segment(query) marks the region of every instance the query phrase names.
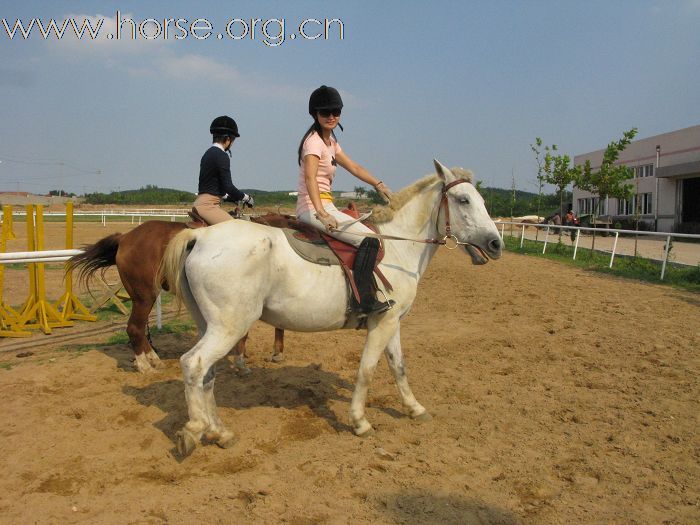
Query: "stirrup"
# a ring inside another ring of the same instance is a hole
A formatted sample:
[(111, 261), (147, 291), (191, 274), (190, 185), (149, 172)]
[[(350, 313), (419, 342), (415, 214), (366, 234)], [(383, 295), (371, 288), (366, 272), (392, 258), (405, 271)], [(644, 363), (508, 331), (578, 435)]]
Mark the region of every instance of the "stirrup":
[(381, 313), (385, 312), (393, 308), (395, 301), (387, 298), (386, 294), (381, 290), (381, 289), (377, 291), (381, 293), (384, 299), (384, 302), (380, 301), (374, 296), (372, 302), (368, 305), (364, 305), (361, 303), (357, 305), (357, 311), (361, 316), (365, 316), (370, 314)]
[(391, 300), (384, 302), (378, 301), (380, 300), (375, 300), (375, 302), (365, 309), (362, 309), (362, 313), (366, 315), (385, 312), (393, 308), (395, 301)]

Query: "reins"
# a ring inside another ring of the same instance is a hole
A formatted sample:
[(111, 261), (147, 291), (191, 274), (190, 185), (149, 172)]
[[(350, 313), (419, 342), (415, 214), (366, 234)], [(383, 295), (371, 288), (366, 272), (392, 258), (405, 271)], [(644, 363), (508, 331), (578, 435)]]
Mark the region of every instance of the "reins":
[[(442, 190), (442, 194), (439, 208), (444, 208), (445, 222), (445, 235), (441, 238), (416, 239), (385, 234), (369, 233), (357, 233), (343, 230), (339, 228), (334, 229), (345, 234), (389, 240), (400, 240), (428, 244), (444, 245), (447, 249), (452, 250), (461, 245), (472, 245), (471, 243), (459, 241), (455, 235), (451, 233), (451, 228), (449, 210), (449, 206), (447, 198), (447, 193), (452, 187), (462, 183), (470, 182), (462, 177), (444, 186)], [(348, 226), (358, 221), (356, 220), (340, 223), (339, 226)], [(440, 215), (439, 209), (436, 220), (436, 228), (439, 232), (438, 224)]]

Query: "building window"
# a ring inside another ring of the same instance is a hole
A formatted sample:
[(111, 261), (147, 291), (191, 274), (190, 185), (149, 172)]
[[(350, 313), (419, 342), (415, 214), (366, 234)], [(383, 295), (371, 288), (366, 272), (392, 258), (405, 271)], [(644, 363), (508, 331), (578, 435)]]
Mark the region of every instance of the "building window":
[(652, 193), (650, 192), (648, 193), (644, 193), (640, 195), (641, 203), (641, 214), (652, 214)]
[(629, 215), (633, 212), (634, 208), (634, 197), (630, 198), (632, 199), (626, 200), (622, 199), (618, 199), (617, 214), (622, 216)]
[(583, 198), (579, 198), (577, 202), (578, 202), (578, 214), (588, 214), (589, 212), (588, 203), (588, 199)]
[(598, 197), (593, 197), (592, 200), (591, 209), (594, 210), (596, 215), (606, 215), (607, 213), (606, 204), (606, 200), (602, 200)]
[(654, 176), (654, 164), (647, 164), (645, 165), (639, 166), (632, 168), (634, 171), (634, 178), (641, 178)]

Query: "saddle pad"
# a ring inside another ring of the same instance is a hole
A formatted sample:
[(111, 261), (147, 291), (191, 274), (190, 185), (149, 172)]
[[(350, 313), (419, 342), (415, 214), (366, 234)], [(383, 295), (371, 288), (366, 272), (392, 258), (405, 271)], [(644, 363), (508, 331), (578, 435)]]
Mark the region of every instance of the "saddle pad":
[(301, 257), (310, 262), (327, 266), (336, 265), (340, 265), (340, 261), (333, 253), (326, 242), (322, 240), (319, 242), (311, 242), (297, 237), (298, 232), (294, 230), (286, 228), (281, 228), (293, 250)]
[[(308, 225), (289, 215), (271, 213), (250, 219), (254, 222), (279, 228), (283, 231), (290, 245), (299, 256), (311, 262), (328, 266), (333, 265), (345, 265), (348, 269), (352, 269), (357, 249), (353, 246), (336, 239)], [(342, 210), (346, 214), (355, 219), (359, 218), (359, 212), (352, 202), (347, 208)], [(384, 248), (381, 244), (377, 260), (377, 264), (384, 258)], [(377, 229), (373, 224), (363, 223), (376, 233)]]

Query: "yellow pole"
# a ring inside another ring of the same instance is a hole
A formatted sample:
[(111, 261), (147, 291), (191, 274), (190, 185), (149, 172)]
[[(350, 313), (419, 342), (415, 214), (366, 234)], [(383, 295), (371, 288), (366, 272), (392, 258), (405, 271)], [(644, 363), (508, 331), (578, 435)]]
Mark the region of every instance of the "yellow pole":
[[(56, 308), (61, 311), (61, 318), (65, 321), (76, 320), (97, 321), (97, 316), (90, 314), (89, 310), (82, 303), (73, 291), (72, 270), (68, 270), (65, 275), (65, 291), (62, 297), (57, 301)], [(74, 210), (72, 201), (66, 202), (66, 249), (73, 249)]]
[[(35, 244), (35, 240), (34, 205), (29, 204), (25, 206), (26, 212), (27, 246), (27, 251), (33, 252), (36, 249)], [(35, 263), (28, 263), (29, 281), (29, 295), (24, 310), (33, 306), (36, 300), (37, 293), (36, 282)]]
[[(58, 327), (73, 326), (72, 322), (63, 320), (61, 316), (54, 306), (47, 302), (45, 294), (45, 282), (44, 263), (29, 263), (30, 271), (30, 284), (31, 294), (19, 320), (20, 325), (33, 328), (38, 327), (46, 334), (50, 334), (52, 327)], [(34, 208), (29, 204), (27, 216), (29, 220), (27, 228), (29, 251), (42, 251), (44, 246), (43, 205), (36, 205), (36, 218), (34, 218)]]
[[(27, 337), (31, 335), (30, 332), (20, 330), (17, 325), (19, 314), (9, 306), (5, 304), (3, 297), (4, 289), (4, 265), (0, 264), (0, 337)], [(15, 239), (12, 220), (12, 207), (8, 205), (2, 207), (3, 215), (2, 230), (0, 234), (0, 253), (5, 253), (7, 240)]]

